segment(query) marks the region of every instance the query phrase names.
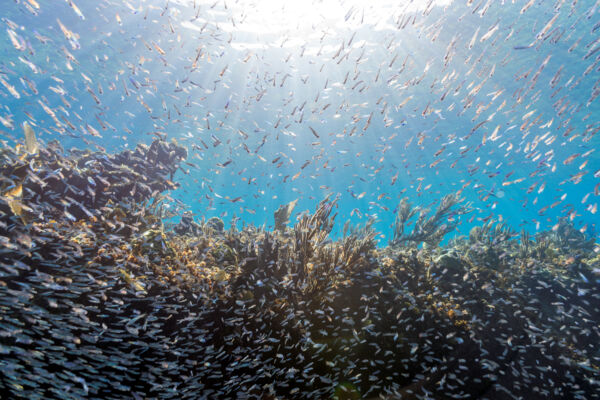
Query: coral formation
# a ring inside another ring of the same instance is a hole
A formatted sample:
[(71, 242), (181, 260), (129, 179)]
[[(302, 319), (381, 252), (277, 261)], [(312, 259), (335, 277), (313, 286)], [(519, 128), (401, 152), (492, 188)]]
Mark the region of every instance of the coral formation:
[(289, 203), (282, 205), (275, 211), (274, 216), (275, 223), (274, 228), (277, 231), (284, 231), (286, 225), (289, 221), (289, 219), (297, 203), (297, 199)]
[[(0, 370), (0, 390), (12, 398), (287, 398), (508, 398), (597, 398), (600, 357), (598, 347), (600, 320), (597, 247), (591, 238), (579, 235), (567, 221), (561, 221), (555, 231), (530, 238), (523, 232), (519, 238), (505, 225), (490, 222), (473, 230), (469, 239), (455, 239), (440, 247), (440, 239), (453, 228), (455, 217), (468, 211), (455, 194), (443, 198), (433, 216), (403, 200), (399, 209), (395, 235), (390, 246), (377, 248), (371, 220), (363, 228), (345, 229), (342, 238), (331, 238), (338, 199), (329, 197), (320, 202), (313, 214), (302, 213), (293, 228), (284, 228), (291, 211), (275, 217), (280, 222), (274, 232), (252, 226), (226, 228), (220, 218), (197, 223), (186, 213), (178, 225), (164, 224), (163, 192), (174, 186), (169, 178), (185, 155), (175, 144), (156, 141), (150, 147), (140, 146), (134, 152), (112, 156), (76, 151), (67, 157), (53, 145), (22, 158), (11, 149), (4, 149), (0, 225)], [(17, 199), (28, 215), (26, 222), (8, 202)], [(406, 232), (405, 224), (418, 213), (412, 231)], [(23, 193), (17, 197), (15, 186), (23, 185)]]
[[(394, 235), (389, 245), (418, 244), (425, 243), (431, 246), (435, 246), (439, 244), (445, 235), (455, 229), (456, 223), (450, 222), (451, 218), (455, 221), (457, 219), (449, 217), (458, 216), (469, 212), (469, 204), (456, 208), (456, 206), (463, 201), (458, 194), (449, 194), (442, 198), (434, 214), (429, 217), (430, 209), (422, 209), (418, 206), (414, 207), (404, 197), (399, 203), (394, 226)], [(418, 213), (418, 216), (410, 233), (406, 232), (406, 226), (411, 224), (410, 220)]]

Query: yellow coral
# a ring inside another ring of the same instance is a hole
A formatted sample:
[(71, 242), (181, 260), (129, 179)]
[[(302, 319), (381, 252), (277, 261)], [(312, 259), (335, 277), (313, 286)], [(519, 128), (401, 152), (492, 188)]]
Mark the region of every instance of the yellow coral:
[(386, 267), (392, 267), (394, 264), (394, 260), (389, 257), (385, 257), (384, 259), (383, 257), (382, 264)]

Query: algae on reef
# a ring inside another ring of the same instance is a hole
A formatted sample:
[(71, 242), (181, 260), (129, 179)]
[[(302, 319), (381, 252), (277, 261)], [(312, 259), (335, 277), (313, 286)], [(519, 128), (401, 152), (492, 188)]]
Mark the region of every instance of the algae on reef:
[[(113, 155), (76, 151), (66, 155), (55, 143), (23, 157), (11, 149), (2, 149), (0, 213), (0, 391), (16, 398), (271, 398), (438, 398), (507, 398), (507, 393), (520, 398), (598, 398), (600, 297), (597, 274), (600, 264), (592, 239), (576, 233), (565, 219), (556, 231), (532, 238), (492, 222), (473, 230), (468, 238), (456, 238), (443, 248), (438, 244), (453, 224), (447, 220), (460, 201), (456, 195), (444, 198), (432, 217), (403, 201), (391, 246), (376, 248), (372, 220), (363, 227), (346, 230), (342, 239), (330, 239), (338, 199), (324, 198), (313, 214), (303, 214), (292, 228), (286, 227), (293, 205), (279, 208), (277, 229), (271, 232), (251, 226), (227, 229), (218, 217), (201, 224), (185, 213), (180, 224), (168, 229), (162, 224), (161, 193), (174, 187), (171, 177), (187, 154), (179, 145), (158, 140), (149, 145)], [(410, 234), (403, 225), (419, 212)], [(18, 200), (22, 211), (10, 203)], [(454, 215), (468, 211), (464, 205)]]

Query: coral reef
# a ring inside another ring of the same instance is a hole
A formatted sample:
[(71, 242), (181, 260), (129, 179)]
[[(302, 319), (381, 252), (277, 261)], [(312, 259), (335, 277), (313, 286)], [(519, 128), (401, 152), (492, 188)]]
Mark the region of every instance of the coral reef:
[[(28, 204), (27, 213), (41, 217), (40, 212), (55, 218), (65, 216), (73, 220), (98, 216), (109, 201), (116, 203), (123, 201), (138, 203), (149, 200), (165, 190), (177, 188), (176, 184), (169, 180), (178, 168), (179, 162), (187, 157), (187, 151), (177, 144), (156, 140), (149, 146), (139, 144), (134, 151), (125, 151), (112, 155), (95, 152), (73, 150), (68, 157), (58, 142), (53, 141), (46, 147), (39, 148), (35, 154), (25, 154), (21, 157), (11, 149), (5, 148), (1, 151), (0, 184), (0, 191), (4, 193), (9, 188), (21, 188), (20, 204)], [(10, 213), (10, 207), (3, 203), (1, 212)]]
[[(418, 206), (414, 207), (404, 197), (399, 203), (394, 226), (394, 235), (389, 245), (417, 244), (424, 243), (431, 246), (437, 246), (446, 234), (454, 230), (456, 226), (456, 222), (450, 222), (451, 219), (455, 221), (454, 216), (458, 216), (469, 212), (469, 204), (456, 208), (456, 206), (463, 201), (458, 194), (449, 194), (442, 198), (434, 214), (429, 216), (430, 209), (422, 209)], [(419, 214), (410, 232), (406, 232), (406, 227), (411, 224), (410, 220), (417, 214)]]
[(289, 219), (297, 203), (297, 199), (289, 203), (282, 205), (275, 211), (274, 215), (274, 219), (275, 223), (274, 230), (283, 232), (287, 223), (289, 222)]
[[(187, 213), (177, 225), (164, 224), (163, 192), (174, 186), (170, 177), (185, 154), (173, 144), (157, 141), (151, 146), (112, 156), (76, 151), (67, 156), (51, 145), (25, 157), (4, 148), (0, 205), (0, 391), (11, 398), (258, 398), (263, 399), (440, 398), (598, 398), (600, 319), (597, 246), (590, 237), (577, 235), (568, 221), (560, 221), (557, 230), (530, 238), (523, 232), (518, 239), (509, 227), (491, 222), (474, 230), (468, 239), (455, 239), (440, 247), (440, 240), (453, 228), (455, 217), (468, 211), (455, 194), (443, 198), (434, 215), (401, 201), (392, 245), (377, 249), (371, 220), (363, 227), (345, 230), (341, 238), (331, 238), (338, 199), (329, 197), (320, 202), (313, 214), (302, 213), (293, 228), (270, 231), (252, 226), (226, 228), (220, 219), (197, 222)], [(405, 225), (418, 214), (409, 233)], [(141, 174), (147, 178), (141, 185), (134, 182)], [(288, 211), (275, 218), (287, 222)], [(17, 199), (22, 208), (9, 205)], [(78, 211), (77, 202), (89, 211)]]

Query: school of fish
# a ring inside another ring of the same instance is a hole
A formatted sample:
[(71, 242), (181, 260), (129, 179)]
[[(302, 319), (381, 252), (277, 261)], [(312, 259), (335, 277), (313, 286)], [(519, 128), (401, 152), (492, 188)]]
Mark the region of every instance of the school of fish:
[[(3, 5), (0, 75), (0, 398), (180, 398), (337, 399), (558, 398), (589, 399), (600, 398), (600, 246), (597, 242), (597, 212), (600, 193), (600, 156), (596, 151), (600, 126), (600, 0), (412, 0), (366, 4), (355, 1), (313, 0), (308, 7), (289, 2), (238, 0), (64, 0), (17, 0)], [(349, 220), (342, 230), (334, 220)]]

